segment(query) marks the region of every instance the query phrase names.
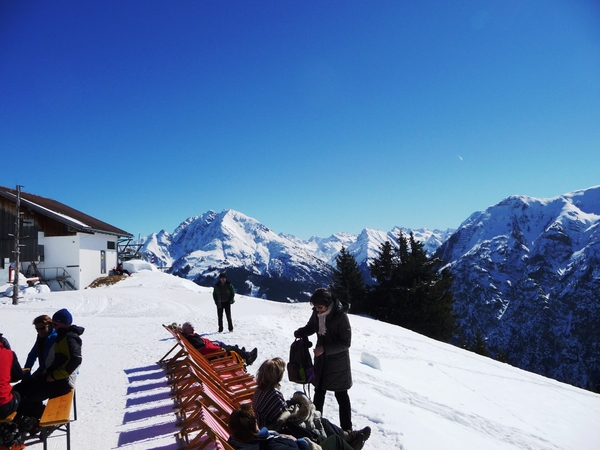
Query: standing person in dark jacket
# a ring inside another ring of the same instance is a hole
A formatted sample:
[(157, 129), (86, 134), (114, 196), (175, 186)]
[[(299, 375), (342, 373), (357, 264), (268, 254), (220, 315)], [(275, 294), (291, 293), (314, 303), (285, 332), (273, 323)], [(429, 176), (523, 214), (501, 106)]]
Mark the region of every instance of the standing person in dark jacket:
[(50, 398), (58, 397), (67, 393), (74, 388), (78, 368), (82, 361), (81, 350), (82, 343), (81, 336), (84, 332), (84, 328), (72, 324), (72, 316), (67, 309), (61, 309), (52, 316), (52, 323), (57, 332), (57, 338), (46, 359), (46, 365), (42, 371), (38, 370), (32, 377), (33, 382), (21, 385), (19, 392), (23, 395), (23, 400), (18, 412), (24, 416), (32, 417), (40, 419), (44, 409), (43, 401)]
[(217, 309), (219, 332), (223, 332), (223, 311), (225, 311), (227, 319), (229, 332), (233, 331), (233, 325), (231, 315), (231, 306), (234, 302), (235, 292), (233, 285), (227, 280), (225, 273), (220, 273), (218, 282), (215, 285), (213, 291), (213, 298), (217, 307)]
[(325, 399), (326, 391), (334, 391), (339, 407), (340, 427), (345, 430), (352, 430), (351, 407), (348, 391), (352, 385), (352, 380), (349, 350), (351, 343), (351, 328), (347, 313), (349, 306), (340, 302), (331, 295), (330, 291), (324, 288), (318, 288), (311, 297), (310, 302), (313, 306), (313, 312), (307, 324), (294, 332), (294, 336), (299, 338), (317, 334), (317, 340), (314, 351), (315, 391), (313, 402), (317, 410), (322, 413)]
[(19, 381), (22, 377), (23, 373), (16, 355), (12, 350), (7, 340), (0, 334), (0, 419), (4, 419), (13, 412), (16, 411), (20, 401), (20, 394), (12, 389), (11, 383)]

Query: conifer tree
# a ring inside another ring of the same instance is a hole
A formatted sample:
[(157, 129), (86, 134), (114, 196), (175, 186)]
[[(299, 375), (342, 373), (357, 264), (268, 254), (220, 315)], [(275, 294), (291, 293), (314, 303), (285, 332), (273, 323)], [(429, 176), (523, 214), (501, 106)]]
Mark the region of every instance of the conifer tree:
[(473, 351), (478, 354), (483, 356), (490, 357), (490, 354), (487, 348), (487, 343), (481, 331), (481, 330), (478, 329), (475, 336), (475, 341), (473, 347)]
[(448, 269), (440, 271), (440, 261), (430, 259), (425, 252), (423, 244), (415, 239), (412, 233), (407, 237), (401, 231), (397, 238), (397, 245), (395, 249), (388, 240), (380, 248), (380, 253), (369, 265), (372, 277), (377, 281), (370, 291), (370, 303), (375, 309), (371, 312), (375, 317), (407, 328), (436, 339), (447, 341), (451, 338), (455, 328), (455, 320), (453, 312), (453, 295), (451, 290), (452, 276)]
[(357, 263), (353, 255), (348, 252), (343, 246), (336, 258), (336, 266), (333, 270), (331, 290), (334, 296), (343, 301), (351, 304), (351, 311), (359, 313), (365, 313), (365, 285), (363, 276)]
[(385, 241), (379, 248), (379, 255), (369, 263), (369, 267), (372, 279), (376, 280), (376, 284), (372, 286), (368, 296), (369, 300), (366, 312), (379, 319), (383, 320), (390, 321), (393, 308), (396, 302), (394, 285), (397, 268), (395, 251), (392, 245), (389, 241)]

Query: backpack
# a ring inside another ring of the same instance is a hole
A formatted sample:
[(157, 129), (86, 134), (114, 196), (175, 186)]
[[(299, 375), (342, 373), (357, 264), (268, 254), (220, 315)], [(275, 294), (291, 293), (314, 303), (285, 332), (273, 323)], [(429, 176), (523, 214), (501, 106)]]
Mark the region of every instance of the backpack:
[(306, 338), (298, 338), (291, 344), (289, 357), (289, 361), (287, 365), (288, 379), (293, 382), (303, 384), (312, 383), (315, 377), (312, 359), (309, 350), (312, 346), (312, 342)]

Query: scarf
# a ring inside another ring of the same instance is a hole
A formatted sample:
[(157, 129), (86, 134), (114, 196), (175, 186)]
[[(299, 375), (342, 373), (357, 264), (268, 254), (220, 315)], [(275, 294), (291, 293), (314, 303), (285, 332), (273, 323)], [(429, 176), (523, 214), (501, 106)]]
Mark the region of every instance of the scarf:
[(326, 333), (326, 318), (328, 314), (332, 311), (333, 307), (333, 302), (332, 302), (326, 311), (322, 313), (318, 313), (317, 315), (319, 324), (318, 334), (321, 335), (325, 335)]

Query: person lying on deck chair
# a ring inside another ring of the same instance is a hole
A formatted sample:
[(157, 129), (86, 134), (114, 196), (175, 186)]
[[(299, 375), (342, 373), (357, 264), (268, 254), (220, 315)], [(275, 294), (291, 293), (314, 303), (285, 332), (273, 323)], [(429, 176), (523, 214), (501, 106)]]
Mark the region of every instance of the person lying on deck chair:
[(247, 366), (250, 366), (256, 359), (258, 350), (255, 348), (249, 352), (243, 347), (241, 348), (237, 345), (228, 345), (218, 341), (212, 341), (206, 338), (204, 338), (195, 333), (193, 325), (189, 322), (184, 322), (181, 327), (181, 333), (201, 354), (209, 354), (218, 351), (222, 349), (228, 352), (234, 351), (240, 355), (244, 360)]

